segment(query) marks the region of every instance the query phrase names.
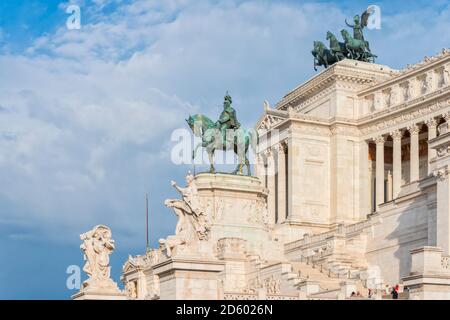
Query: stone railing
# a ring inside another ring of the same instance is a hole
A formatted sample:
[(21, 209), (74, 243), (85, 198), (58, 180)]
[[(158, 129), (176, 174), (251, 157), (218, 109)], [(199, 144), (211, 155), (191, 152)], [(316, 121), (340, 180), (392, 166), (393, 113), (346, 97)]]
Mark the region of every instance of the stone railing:
[(345, 233), (348, 234), (357, 233), (361, 232), (365, 229), (372, 226), (374, 222), (372, 219), (369, 219), (364, 221), (350, 225), (349, 225), (345, 227)]
[(299, 300), (299, 296), (297, 295), (267, 295), (266, 299), (269, 300)]
[[(223, 297), (224, 299), (225, 300), (259, 300), (258, 295), (259, 294), (251, 293), (238, 293), (228, 292), (230, 293), (225, 293)], [(299, 300), (299, 295), (283, 295), (273, 294), (271, 295), (266, 295), (265, 299), (268, 300)]]
[(333, 236), (337, 233), (337, 229), (333, 229), (333, 230), (323, 233), (311, 236), (307, 235), (305, 235), (302, 239), (291, 242), (284, 245), (284, 247), (285, 251), (289, 251), (294, 250), (300, 247), (304, 246), (308, 244), (321, 242)]
[(224, 297), (224, 300), (258, 300), (258, 295), (253, 293), (225, 293), (223, 297)]
[(336, 235), (345, 236), (357, 234), (362, 232), (366, 229), (374, 224), (374, 221), (370, 218), (370, 219), (347, 226), (341, 225), (329, 231), (315, 235), (305, 235), (302, 239), (287, 243), (284, 246), (285, 251), (288, 252), (310, 244), (319, 244)]

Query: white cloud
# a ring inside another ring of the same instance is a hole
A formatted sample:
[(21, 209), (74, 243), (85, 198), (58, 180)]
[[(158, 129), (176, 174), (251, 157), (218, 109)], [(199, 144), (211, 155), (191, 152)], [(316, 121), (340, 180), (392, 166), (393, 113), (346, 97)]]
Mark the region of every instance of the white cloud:
[[(98, 7), (85, 9), (82, 29), (69, 31), (62, 28), (51, 34), (40, 37), (23, 55), (0, 55), (0, 69), (5, 76), (0, 79), (0, 199), (6, 199), (17, 207), (7, 212), (0, 210), (0, 221), (30, 221), (56, 237), (79, 232), (97, 222), (107, 223), (127, 237), (128, 244), (136, 243), (141, 228), (140, 195), (151, 186), (156, 193), (151, 197), (153, 211), (163, 232), (173, 229), (165, 222), (174, 220), (162, 208), (162, 199), (170, 195), (169, 180), (183, 173), (169, 161), (170, 133), (172, 129), (183, 126), (185, 115), (194, 112), (201, 112), (216, 118), (225, 90), (230, 90), (243, 123), (253, 123), (262, 112), (261, 101), (268, 99), (273, 102), (288, 90), (313, 74), (310, 49), (313, 39), (324, 39), (327, 29), (337, 33), (343, 28), (344, 14), (338, 7), (327, 4), (276, 3), (257, 1), (246, 3), (223, 2), (174, 1), (149, 1), (117, 2), (118, 9), (106, 16), (101, 15), (105, 1), (98, 1)], [(431, 10), (420, 15), (414, 12), (392, 17), (384, 17), (382, 31), (371, 31), (369, 38), (381, 60), (402, 65), (401, 57), (407, 56), (406, 47), (412, 50), (411, 59), (425, 52), (430, 55), (450, 38), (442, 31), (448, 29), (448, 9), (439, 14), (439, 22), (428, 24), (435, 19), (436, 12)]]

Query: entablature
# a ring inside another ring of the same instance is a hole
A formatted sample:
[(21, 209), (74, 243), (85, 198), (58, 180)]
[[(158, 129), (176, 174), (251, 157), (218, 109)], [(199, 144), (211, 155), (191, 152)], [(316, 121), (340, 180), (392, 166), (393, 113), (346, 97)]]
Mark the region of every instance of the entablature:
[(296, 107), (303, 102), (313, 98), (316, 95), (323, 95), (324, 90), (330, 90), (335, 86), (348, 89), (358, 90), (378, 80), (387, 78), (391, 74), (392, 70), (386, 66), (363, 62), (345, 59), (324, 70), (320, 73), (288, 93), (276, 106), (276, 109), (285, 110), (291, 107)]

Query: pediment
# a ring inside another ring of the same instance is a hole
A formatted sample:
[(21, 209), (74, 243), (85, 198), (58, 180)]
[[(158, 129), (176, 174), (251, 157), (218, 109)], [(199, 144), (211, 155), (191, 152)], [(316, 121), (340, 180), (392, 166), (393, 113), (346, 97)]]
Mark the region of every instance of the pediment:
[(257, 124), (256, 129), (259, 132), (264, 132), (269, 130), (276, 126), (280, 123), (286, 119), (286, 118), (281, 116), (269, 114), (266, 113)]

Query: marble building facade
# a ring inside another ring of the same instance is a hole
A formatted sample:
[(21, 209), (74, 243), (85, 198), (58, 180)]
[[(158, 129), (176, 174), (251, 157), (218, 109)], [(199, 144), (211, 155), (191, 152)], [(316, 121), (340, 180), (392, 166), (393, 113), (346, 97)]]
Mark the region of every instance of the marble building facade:
[(122, 297), (132, 299), (350, 299), (353, 292), (360, 292), (360, 297), (378, 299), (383, 297), (386, 286), (399, 285), (407, 288), (401, 296), (406, 299), (450, 299), (450, 189), (448, 176), (450, 141), (450, 50), (444, 50), (439, 54), (399, 71), (382, 65), (350, 60), (343, 60), (326, 69), (288, 93), (273, 108), (265, 101), (264, 112), (256, 125), (260, 138), (254, 177), (208, 174), (188, 175), (186, 188), (177, 188), (183, 199), (166, 201), (167, 206), (172, 208), (179, 219), (175, 235), (160, 240), (160, 247), (130, 258), (124, 264), (122, 280), (125, 286)]

